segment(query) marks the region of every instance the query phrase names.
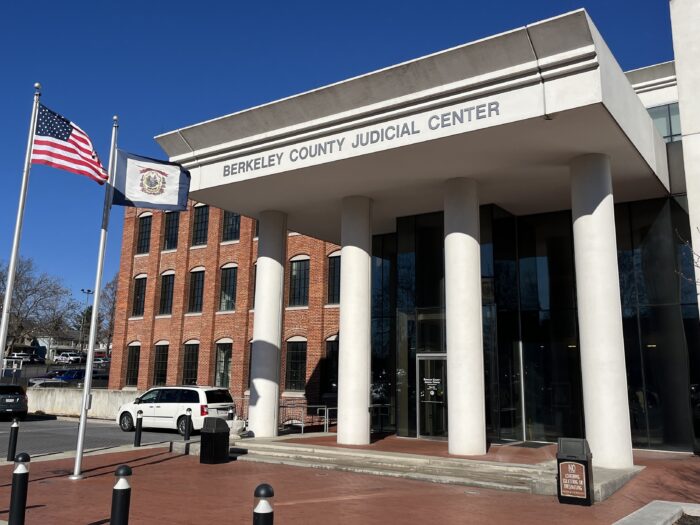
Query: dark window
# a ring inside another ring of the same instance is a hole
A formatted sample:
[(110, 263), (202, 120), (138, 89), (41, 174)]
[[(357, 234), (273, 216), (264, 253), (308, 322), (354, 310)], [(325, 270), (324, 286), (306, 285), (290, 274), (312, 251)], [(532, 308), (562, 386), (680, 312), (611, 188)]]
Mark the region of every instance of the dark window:
[(205, 245), (207, 244), (209, 210), (209, 206), (198, 206), (194, 208), (194, 216), (192, 238), (192, 246)]
[(150, 247), (152, 215), (145, 216), (139, 217), (139, 221), (136, 254), (144, 254), (149, 252)]
[(186, 344), (184, 350), (183, 376), (182, 385), (197, 385), (198, 360), (199, 344)]
[(258, 220), (254, 220), (254, 236), (255, 238), (259, 237), (259, 222)]
[(141, 403), (152, 403), (156, 402), (157, 399), (161, 390), (157, 389), (153, 390), (151, 390), (144, 394), (140, 399)]
[(252, 290), (250, 304), (251, 302), (251, 308), (255, 307), (256, 282), (257, 273), (257, 263), (253, 265), (251, 275), (252, 277), (251, 282), (251, 286)]
[(340, 299), (340, 279), (341, 257), (339, 256), (328, 257), (328, 287), (327, 304), (338, 304)]
[(0, 385), (0, 394), (6, 395), (8, 394), (13, 395), (11, 394), (25, 395), (24, 387), (20, 386), (8, 385)]
[[(216, 348), (215, 386), (228, 388), (230, 383), (230, 371), (232, 351), (232, 343), (217, 343)], [(209, 398), (209, 393), (207, 393), (207, 397)]]
[(140, 346), (129, 346), (128, 349), (127, 364), (126, 377), (125, 382), (126, 386), (136, 386), (138, 379), (139, 362), (140, 352)]
[(179, 212), (170, 212), (165, 214), (164, 235), (164, 239), (163, 250), (173, 250), (177, 248), (178, 242), (179, 216), (180, 216)]
[(169, 345), (157, 345), (155, 348), (153, 383), (154, 386), (165, 385), (167, 376), (167, 366)]
[(678, 102), (671, 104), (649, 108), (648, 111), (657, 129), (666, 142), (673, 142), (681, 140), (681, 134), (679, 110)]
[(307, 342), (287, 342), (287, 349), (286, 372), (286, 378), (285, 389), (289, 391), (305, 391), (306, 378)]
[(237, 267), (230, 267), (221, 269), (221, 284), (219, 310), (222, 311), (230, 311), (235, 310), (236, 289), (237, 271)]
[(204, 283), (204, 271), (195, 271), (190, 273), (190, 278), (189, 297), (188, 312), (193, 313), (201, 312), (202, 310), (203, 293)]
[(179, 399), (180, 394), (180, 390), (176, 389), (159, 389), (160, 394), (158, 399), (158, 403), (177, 403)]
[(229, 391), (224, 389), (219, 390), (209, 390), (205, 392), (206, 397), (209, 404), (222, 403), (232, 403), (233, 401), (232, 397)]
[(186, 390), (182, 389), (184, 390), (180, 390), (180, 394), (179, 403), (199, 403), (200, 401), (199, 393), (194, 390)]
[(327, 394), (337, 394), (338, 372), (338, 358), (339, 342), (337, 339), (333, 341), (326, 341), (326, 354), (321, 366), (321, 385), (322, 393)]
[(144, 310), (146, 287), (147, 279), (144, 277), (135, 279), (134, 284), (134, 292), (133, 299), (132, 316), (143, 316)]
[(249, 343), (248, 368), (248, 379), (247, 388), (250, 389), (251, 385), (252, 377), (251, 373), (252, 369), (252, 358), (253, 344), (251, 340)]
[(302, 260), (291, 261), (290, 270), (290, 283), (289, 306), (308, 306), (309, 270), (309, 259)]
[(167, 275), (162, 275), (161, 278), (160, 303), (159, 308), (159, 315), (167, 315), (172, 313), (172, 304), (174, 281), (175, 274), (169, 274)]
[(222, 233), (222, 241), (228, 241), (239, 240), (240, 236), (240, 215), (234, 212), (224, 211)]

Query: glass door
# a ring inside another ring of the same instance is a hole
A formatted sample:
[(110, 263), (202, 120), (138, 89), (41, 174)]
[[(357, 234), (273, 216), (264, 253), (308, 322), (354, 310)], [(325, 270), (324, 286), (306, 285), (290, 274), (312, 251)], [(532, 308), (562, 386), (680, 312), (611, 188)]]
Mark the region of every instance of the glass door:
[(431, 356), (427, 357), (417, 356), (417, 387), (418, 397), (417, 402), (418, 424), (418, 437), (447, 437), (447, 389), (446, 360), (445, 356)]

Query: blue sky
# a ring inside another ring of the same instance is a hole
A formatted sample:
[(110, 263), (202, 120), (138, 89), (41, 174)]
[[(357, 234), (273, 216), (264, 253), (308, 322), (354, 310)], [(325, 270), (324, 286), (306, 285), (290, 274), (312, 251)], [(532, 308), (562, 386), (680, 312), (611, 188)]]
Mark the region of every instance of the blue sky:
[[(152, 138), (158, 134), (474, 40), (585, 6), (624, 70), (670, 60), (673, 56), (667, 0), (612, 1), (608, 0), (502, 0), (498, 2), (389, 0), (336, 3), (327, 1), (269, 2), (124, 0), (115, 2), (37, 0), (32, 2), (4, 2), (0, 10), (0, 116), (2, 123), (0, 193), (0, 261), (9, 258), (30, 115), (34, 81), (43, 83), (42, 103), (80, 125), (91, 137), (103, 162), (107, 163), (112, 115), (120, 115), (120, 147), (138, 154), (163, 158), (163, 153)], [(80, 300), (80, 288), (93, 287), (104, 188), (83, 177), (38, 165), (32, 168), (20, 253), (33, 258), (41, 270), (60, 276)], [(104, 278), (111, 278), (118, 270), (124, 209), (113, 209)]]

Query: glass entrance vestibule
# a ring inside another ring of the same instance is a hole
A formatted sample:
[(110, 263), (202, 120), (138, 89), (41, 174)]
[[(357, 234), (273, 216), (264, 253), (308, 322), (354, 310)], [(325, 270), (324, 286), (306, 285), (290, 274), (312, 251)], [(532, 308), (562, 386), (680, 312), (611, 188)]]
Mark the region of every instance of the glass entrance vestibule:
[[(554, 441), (560, 436), (581, 437), (585, 436), (579, 346), (571, 211), (516, 217), (494, 205), (487, 205), (480, 212), (483, 334), (487, 433), (488, 441)], [(700, 392), (700, 335), (694, 279), (693, 253), (687, 242), (690, 236), (684, 196), (615, 205), (615, 214), (629, 400), (633, 443), (637, 447), (691, 450), (700, 430)], [(398, 218), (396, 232), (373, 237), (372, 299), (372, 404), (386, 408), (380, 426), (407, 437), (445, 437), (447, 433), (447, 406), (445, 322), (443, 213)]]

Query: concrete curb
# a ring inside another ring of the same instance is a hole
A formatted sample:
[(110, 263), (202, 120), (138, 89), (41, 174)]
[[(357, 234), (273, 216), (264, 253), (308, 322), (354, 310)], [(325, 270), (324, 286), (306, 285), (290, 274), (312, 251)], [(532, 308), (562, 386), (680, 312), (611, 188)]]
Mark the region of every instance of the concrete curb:
[[(131, 445), (120, 445), (111, 447), (103, 447), (92, 449), (86, 449), (83, 456), (91, 456), (139, 450)], [(38, 454), (30, 458), (32, 463), (64, 459), (74, 458), (76, 454), (75, 450), (63, 452)], [(140, 449), (168, 448), (168, 441), (162, 442), (156, 442), (142, 445)], [(0, 460), (0, 467), (15, 464), (4, 460)]]
[(685, 514), (696, 516), (700, 516), (700, 504), (696, 504), (655, 500), (622, 519), (615, 522), (613, 525), (672, 525)]

